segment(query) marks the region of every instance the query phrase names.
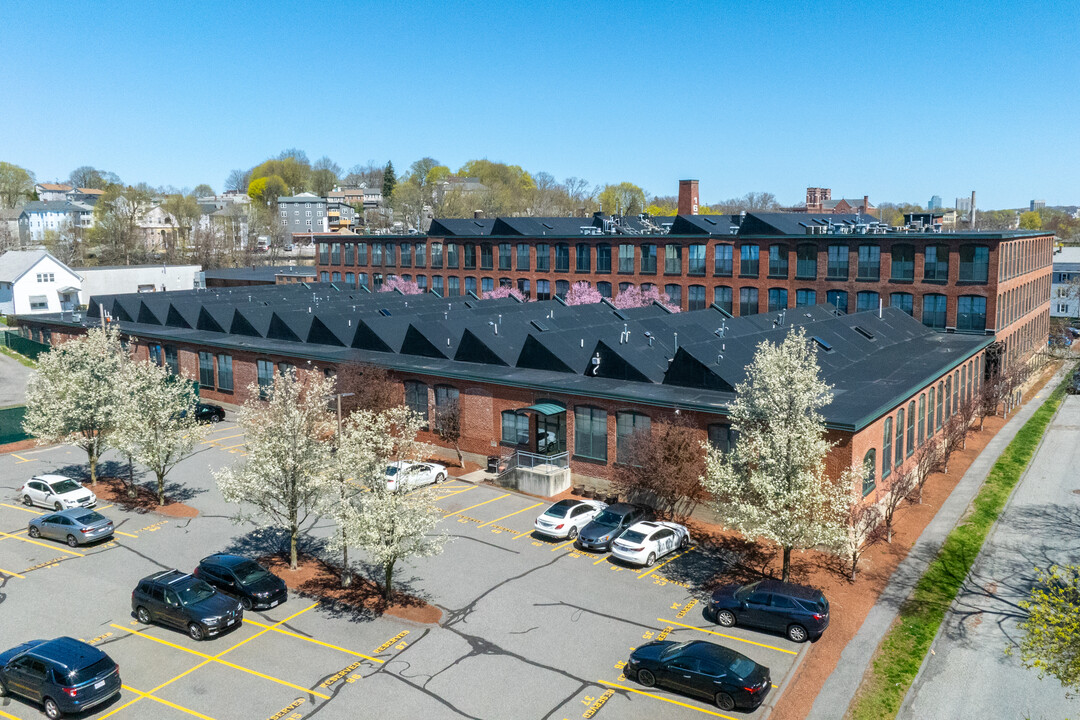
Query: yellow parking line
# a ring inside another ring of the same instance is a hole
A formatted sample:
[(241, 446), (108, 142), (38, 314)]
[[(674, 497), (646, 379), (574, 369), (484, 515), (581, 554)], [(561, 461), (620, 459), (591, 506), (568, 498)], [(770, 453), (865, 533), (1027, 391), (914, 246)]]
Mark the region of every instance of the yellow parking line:
[(499, 496), (463, 509), (451, 512), (443, 516), (445, 518), (462, 513), (467, 511), (509, 496), (509, 494), (504, 494)]
[(24, 576), (14, 572), (5, 570), (0, 567), (0, 573), (1, 573), (21, 579), (25, 579)]
[(0, 710), (0, 718), (3, 718), (11, 720), (21, 720), (21, 719), (4, 711)]
[(256, 621), (245, 618), (244, 622), (254, 625), (258, 627), (267, 628), (276, 632), (303, 640), (326, 647), (369, 660), (381, 664), (384, 662), (383, 660), (337, 646), (297, 633), (280, 629), (276, 627), (263, 624)]
[(1, 532), (0, 533), (0, 537), (16, 539), (21, 541), (38, 545), (44, 547), (61, 551), (74, 556), (83, 557), (85, 554), (73, 551), (57, 546), (44, 543), (28, 538), (21, 537), (17, 535)]
[(122, 685), (122, 688), (143, 698), (147, 698), (170, 707), (205, 720), (215, 720), (215, 719), (169, 701), (155, 696), (149, 693), (141, 691), (127, 685)]
[(226, 447), (222, 447), (219, 449), (228, 450), (232, 450), (236, 448), (242, 447), (246, 445), (246, 441), (241, 443), (234, 445)]
[(793, 651), (733, 636), (678, 622), (658, 618), (657, 621), (668, 625), (673, 625), (696, 630), (705, 633), (749, 644), (774, 650), (791, 655), (797, 655), (798, 653)]
[(531, 535), (533, 531), (533, 529), (529, 529), (519, 534), (512, 539), (512, 540), (516, 540), (526, 535)]
[(638, 579), (642, 578), (664, 566), (666, 564), (679, 558), (695, 549), (696, 546), (692, 546), (686, 550), (668, 559), (639, 574)]
[(213, 445), (223, 440), (231, 439), (242, 436), (246, 433), (240, 433), (232, 435), (213, 439), (214, 440), (203, 441), (201, 444)]
[(461, 494), (475, 489), (480, 486), (470, 486), (465, 489), (450, 493), (434, 498), (436, 500), (440, 500)]
[(8, 508), (20, 510), (37, 515), (42, 515), (46, 513), (33, 510), (26, 507), (18, 506), (13, 505), (5, 503), (0, 503), (0, 506), (8, 507)]
[(538, 507), (544, 503), (537, 503), (530, 506), (496, 519), (480, 525), (477, 527), (481, 528), (486, 526), (500, 521), (518, 514), (534, 508)]
[(136, 535), (116, 530), (114, 530), (114, 533), (133, 538), (138, 538), (138, 535)]
[(599, 683), (605, 685), (638, 694), (648, 697), (695, 710), (702, 713), (730, 720), (738, 720), (732, 716), (726, 715), (701, 708), (696, 706), (660, 696), (655, 694), (639, 690), (607, 681), (600, 680)]
[(14, 453), (11, 453), (14, 457), (19, 458), (19, 461), (14, 464), (20, 464), (37, 460), (35, 459), (28, 459)]
[(569, 545), (573, 544), (576, 540), (576, 539), (571, 539), (564, 543), (562, 543), (550, 549), (553, 552), (557, 551), (560, 549)]
[(280, 621), (268, 628), (261, 630), (245, 640), (241, 641), (215, 656), (215, 659), (219, 658), (256, 638), (277, 627), (284, 624), (300, 615), (305, 613), (318, 606), (318, 601), (307, 607), (302, 609)]
[(100, 507), (94, 509), (98, 511), (99, 511), (111, 508), (115, 505), (111, 504), (110, 504)]
[(605, 555), (593, 563), (594, 565), (608, 560), (610, 556), (606, 555)]

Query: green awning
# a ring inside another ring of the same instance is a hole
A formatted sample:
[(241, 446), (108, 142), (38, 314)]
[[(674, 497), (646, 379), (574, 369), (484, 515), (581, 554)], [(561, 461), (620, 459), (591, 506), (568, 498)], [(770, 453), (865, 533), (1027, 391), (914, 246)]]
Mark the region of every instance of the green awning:
[(518, 412), (523, 412), (534, 411), (547, 416), (558, 414), (566, 411), (565, 407), (554, 403), (539, 403), (522, 409)]

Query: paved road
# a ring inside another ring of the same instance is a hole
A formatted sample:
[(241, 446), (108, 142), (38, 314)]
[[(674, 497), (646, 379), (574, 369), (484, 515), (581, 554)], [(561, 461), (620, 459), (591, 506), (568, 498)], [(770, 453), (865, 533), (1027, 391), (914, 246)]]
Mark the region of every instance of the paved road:
[(1080, 562), (1080, 481), (1074, 469), (1080, 462), (1080, 396), (1067, 396), (1030, 466), (975, 563), (933, 646), (933, 650), (907, 697), (899, 715), (901, 719), (956, 718), (1042, 719), (1080, 717), (1080, 698), (1068, 699), (1057, 680), (1039, 678), (1003, 652), (1019, 638), (1018, 624), (1021, 612), (1016, 603), (1026, 595), (1034, 579), (1033, 567)]
[(33, 370), (6, 355), (0, 354), (0, 407), (25, 403), (26, 386)]

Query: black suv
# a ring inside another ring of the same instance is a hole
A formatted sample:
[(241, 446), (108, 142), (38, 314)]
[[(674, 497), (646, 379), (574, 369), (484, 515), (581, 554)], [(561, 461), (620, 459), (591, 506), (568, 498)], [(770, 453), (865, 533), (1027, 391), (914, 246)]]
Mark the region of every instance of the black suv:
[(820, 590), (790, 583), (766, 579), (745, 586), (729, 585), (718, 588), (713, 594), (705, 615), (723, 627), (730, 627), (736, 624), (782, 632), (793, 642), (816, 641), (823, 633), (829, 624), (829, 604)]
[(580, 531), (577, 543), (582, 549), (589, 550), (595, 549), (607, 551), (611, 549), (612, 543), (631, 526), (640, 520), (646, 519), (646, 510), (642, 507), (626, 503), (617, 503), (608, 506)]
[(196, 421), (202, 423), (215, 423), (225, 420), (225, 412), (223, 408), (217, 405), (200, 402), (196, 404), (195, 415)]
[(55, 719), (66, 713), (82, 712), (106, 702), (120, 691), (121, 685), (118, 665), (105, 653), (84, 642), (68, 637), (61, 637), (51, 640), (33, 640), (0, 653), (0, 696), (16, 694), (42, 705), (47, 717)]
[(155, 622), (186, 630), (192, 639), (199, 641), (216, 635), (241, 624), (244, 610), (238, 601), (217, 591), (205, 582), (194, 576), (175, 570), (157, 572), (141, 580), (132, 594), (131, 605), (137, 619), (144, 624)]
[(241, 556), (219, 553), (203, 559), (195, 570), (194, 575), (226, 593), (238, 598), (245, 610), (271, 608), (285, 602), (287, 598), (287, 588), (284, 582), (257, 563)]

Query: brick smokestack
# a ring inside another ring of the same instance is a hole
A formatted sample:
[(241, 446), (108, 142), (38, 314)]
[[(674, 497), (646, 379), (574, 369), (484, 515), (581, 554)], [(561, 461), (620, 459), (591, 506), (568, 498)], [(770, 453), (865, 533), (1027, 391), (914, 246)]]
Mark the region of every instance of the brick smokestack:
[(699, 201), (698, 180), (680, 180), (677, 210), (678, 214), (683, 214), (694, 215), (698, 214)]

